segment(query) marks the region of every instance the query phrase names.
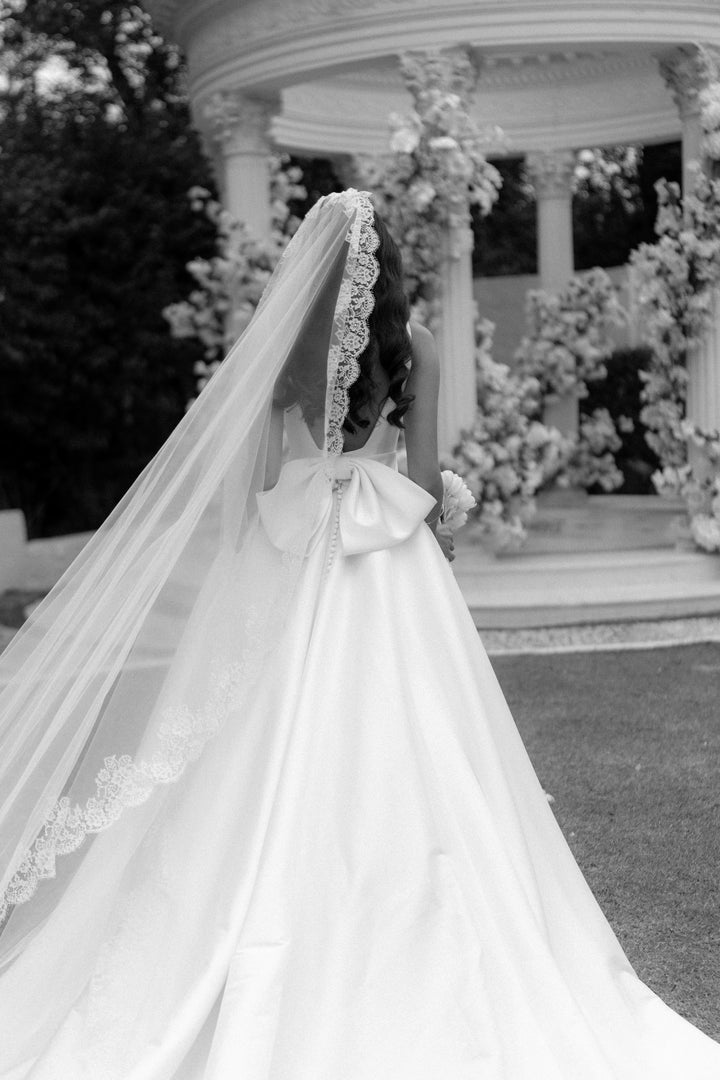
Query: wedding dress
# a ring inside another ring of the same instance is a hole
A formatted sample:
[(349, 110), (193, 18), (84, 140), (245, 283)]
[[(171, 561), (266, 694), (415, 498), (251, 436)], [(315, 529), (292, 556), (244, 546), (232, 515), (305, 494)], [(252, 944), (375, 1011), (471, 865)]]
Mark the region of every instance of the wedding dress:
[[(0, 1080), (719, 1080), (720, 1046), (664, 1005), (636, 976), (576, 865), (544, 796), (449, 566), (425, 521), (435, 500), (397, 470), (397, 428), (388, 422), (389, 400), (361, 449), (327, 455), (294, 405), (285, 411), (287, 457), (274, 487), (258, 492), (244, 545), (223, 546), (204, 580), (166, 674), (161, 699), (180, 703), (192, 731), (200, 718), (213, 733), (180, 777), (138, 800), (93, 840), (66, 886), (28, 933), (15, 929), (19, 946), (0, 978)], [(254, 579), (273, 600), (273, 620), (248, 618), (248, 591)], [(50, 878), (29, 903), (19, 902), (9, 926), (54, 886)], [(253, 687), (249, 698), (236, 696), (239, 674)]]

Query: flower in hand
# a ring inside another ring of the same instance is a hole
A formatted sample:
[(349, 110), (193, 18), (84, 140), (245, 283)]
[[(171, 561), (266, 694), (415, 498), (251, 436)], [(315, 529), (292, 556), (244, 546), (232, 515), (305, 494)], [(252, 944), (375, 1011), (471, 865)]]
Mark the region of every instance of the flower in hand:
[(477, 505), (476, 500), (462, 477), (451, 470), (447, 469), (441, 472), (444, 487), (442, 512), (440, 518), (440, 527), (444, 526), (452, 534), (467, 523), (468, 512)]

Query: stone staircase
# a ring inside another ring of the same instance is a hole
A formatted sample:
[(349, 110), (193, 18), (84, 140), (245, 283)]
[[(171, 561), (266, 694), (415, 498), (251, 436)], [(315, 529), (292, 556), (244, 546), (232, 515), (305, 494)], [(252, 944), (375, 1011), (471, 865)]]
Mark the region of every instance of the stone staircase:
[(578, 505), (541, 507), (525, 548), (519, 553), (495, 556), (482, 546), (477, 532), (469, 527), (458, 535), (454, 572), (479, 629), (503, 629), (631, 620), (675, 618), (720, 613), (720, 556), (703, 554), (691, 548), (677, 523), (682, 507), (651, 497), (596, 496)]

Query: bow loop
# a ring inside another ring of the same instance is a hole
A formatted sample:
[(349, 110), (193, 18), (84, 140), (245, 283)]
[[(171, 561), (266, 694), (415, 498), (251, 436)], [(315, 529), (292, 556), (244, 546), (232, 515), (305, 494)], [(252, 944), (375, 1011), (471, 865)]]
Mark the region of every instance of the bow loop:
[[(271, 542), (280, 549), (301, 556), (309, 553), (329, 530), (333, 515), (337, 513), (337, 535), (342, 553), (349, 555), (384, 549), (402, 543), (416, 530), (436, 503), (432, 496), (399, 472), (376, 459), (340, 455), (330, 458), (309, 458), (295, 459), (285, 463), (275, 488), (257, 495), (260, 519)], [(341, 484), (343, 488), (342, 499), (336, 499), (334, 491)]]

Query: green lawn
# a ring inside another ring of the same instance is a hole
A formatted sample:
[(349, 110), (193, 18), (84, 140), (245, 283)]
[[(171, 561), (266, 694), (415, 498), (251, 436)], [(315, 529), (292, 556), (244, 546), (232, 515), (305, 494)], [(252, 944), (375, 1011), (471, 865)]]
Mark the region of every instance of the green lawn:
[(710, 644), (651, 650), (494, 658), (494, 666), (543, 785), (556, 798), (553, 808), (584, 873), (640, 976), (670, 1005), (719, 1041), (720, 1037), (720, 645)]

